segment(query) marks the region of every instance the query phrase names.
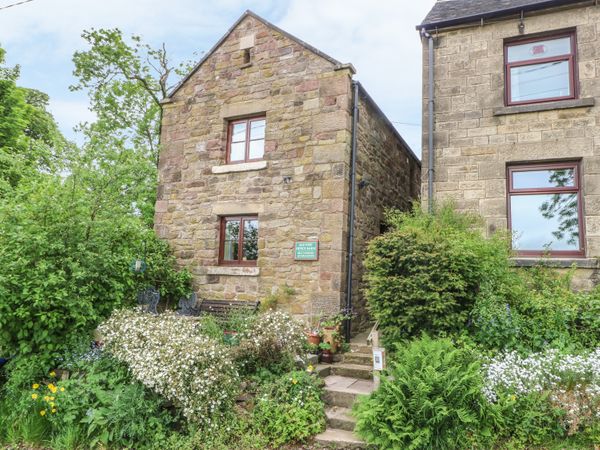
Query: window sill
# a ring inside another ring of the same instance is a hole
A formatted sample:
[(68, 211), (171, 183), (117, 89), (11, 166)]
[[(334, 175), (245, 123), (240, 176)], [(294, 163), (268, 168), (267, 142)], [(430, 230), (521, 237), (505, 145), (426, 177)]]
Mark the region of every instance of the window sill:
[(250, 267), (230, 266), (214, 266), (206, 268), (206, 274), (209, 275), (241, 276), (250, 277), (255, 277), (259, 276), (260, 272), (260, 268), (251, 266)]
[(225, 165), (213, 166), (211, 170), (213, 174), (221, 174), (241, 172), (260, 170), (267, 168), (267, 161), (256, 161), (254, 162), (243, 163), (235, 164), (229, 164)]
[(574, 266), (579, 269), (595, 269), (600, 268), (600, 261), (596, 258), (584, 258), (586, 257), (578, 258), (547, 258), (525, 257), (518, 257), (514, 258), (511, 258), (511, 262), (514, 267), (531, 267), (542, 264), (549, 267), (556, 268), (570, 268)]
[(566, 100), (551, 102), (534, 104), (511, 106), (499, 108), (494, 111), (494, 116), (500, 116), (514, 114), (528, 113), (545, 111), (563, 109), (567, 109), (583, 107), (590, 107), (595, 106), (595, 98), (581, 98), (583, 99)]

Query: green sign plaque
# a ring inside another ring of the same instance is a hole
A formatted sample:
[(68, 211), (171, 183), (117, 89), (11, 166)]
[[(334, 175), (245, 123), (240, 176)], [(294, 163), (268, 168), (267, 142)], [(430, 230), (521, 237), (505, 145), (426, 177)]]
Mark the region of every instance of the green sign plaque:
[(295, 242), (295, 260), (300, 261), (317, 261), (319, 258), (319, 245), (318, 241), (314, 241), (310, 242)]

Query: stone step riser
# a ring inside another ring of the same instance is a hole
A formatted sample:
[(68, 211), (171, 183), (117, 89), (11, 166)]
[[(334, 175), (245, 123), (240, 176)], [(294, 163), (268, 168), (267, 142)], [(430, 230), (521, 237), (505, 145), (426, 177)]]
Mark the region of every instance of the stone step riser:
[(372, 353), (372, 347), (367, 345), (361, 344), (350, 344), (350, 348), (351, 352), (356, 353), (368, 354), (371, 355)]
[(353, 367), (350, 368), (348, 367), (332, 365), (331, 368), (331, 374), (341, 376), (368, 380), (372, 379), (372, 371), (369, 365), (363, 368)]
[(323, 399), (326, 405), (333, 406), (341, 407), (350, 409), (356, 400), (357, 394), (353, 393), (336, 391), (332, 391), (325, 389)]
[(339, 429), (347, 431), (354, 431), (356, 423), (352, 420), (338, 417), (327, 417), (327, 424), (328, 428)]
[(365, 365), (365, 366), (372, 367), (372, 354), (352, 353), (346, 353), (343, 357), (343, 362), (346, 363)]
[(333, 429), (329, 429), (315, 437), (315, 442), (320, 445), (326, 446), (326, 448), (343, 449), (347, 450), (354, 449), (363, 449), (367, 448), (366, 444), (359, 439), (355, 434), (347, 431), (348, 430)]

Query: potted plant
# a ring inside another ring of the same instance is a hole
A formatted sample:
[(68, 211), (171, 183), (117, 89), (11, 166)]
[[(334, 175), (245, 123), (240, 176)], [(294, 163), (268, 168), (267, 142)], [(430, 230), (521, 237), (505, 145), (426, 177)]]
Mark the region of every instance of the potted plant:
[(320, 358), (322, 363), (332, 364), (333, 362), (333, 357), (332, 348), (330, 344), (325, 342), (322, 342), (319, 346), (319, 347), (322, 351)]
[(309, 344), (317, 345), (318, 346), (321, 342), (322, 337), (322, 333), (319, 327), (320, 322), (320, 318), (317, 316), (311, 316), (309, 320), (309, 328), (307, 332), (306, 331), (307, 339)]
[(338, 314), (325, 320), (321, 323), (323, 328), (323, 342), (328, 343), (331, 347), (331, 352), (336, 353), (338, 349), (340, 342), (340, 330), (342, 322), (347, 318), (342, 314)]
[(319, 346), (318, 344), (314, 344), (310, 343), (308, 344), (307, 345), (307, 349), (306, 347), (307, 352), (311, 354), (316, 355), (319, 353)]

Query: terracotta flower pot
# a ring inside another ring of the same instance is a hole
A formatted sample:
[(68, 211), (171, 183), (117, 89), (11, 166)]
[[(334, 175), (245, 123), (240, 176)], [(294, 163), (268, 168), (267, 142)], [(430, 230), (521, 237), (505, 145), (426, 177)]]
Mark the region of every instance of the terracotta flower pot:
[(308, 333), (307, 335), (307, 339), (309, 344), (316, 345), (318, 346), (321, 342), (321, 337), (319, 334), (313, 333)]

